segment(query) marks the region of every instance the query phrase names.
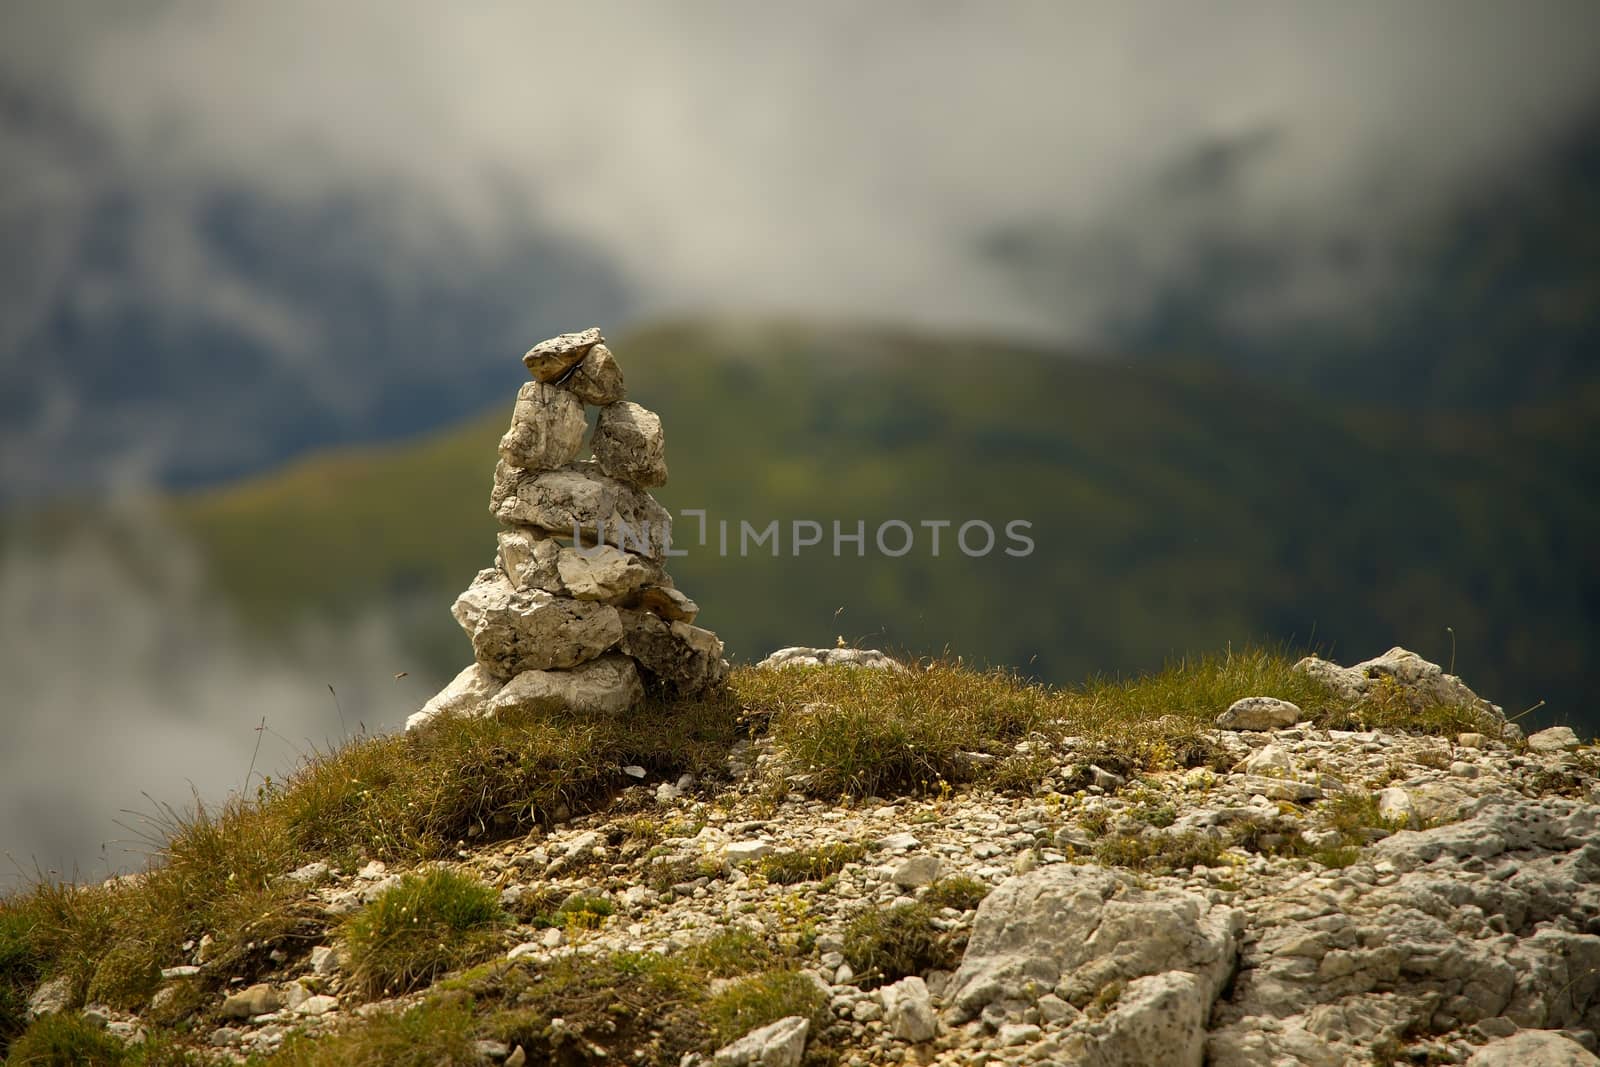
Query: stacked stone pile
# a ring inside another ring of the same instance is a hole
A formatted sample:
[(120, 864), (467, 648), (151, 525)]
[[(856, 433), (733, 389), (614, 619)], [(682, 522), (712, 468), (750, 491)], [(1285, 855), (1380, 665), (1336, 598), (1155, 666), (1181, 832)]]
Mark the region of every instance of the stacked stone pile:
[[(585, 713), (618, 713), (642, 699), (647, 684), (676, 695), (696, 695), (719, 687), (728, 674), (722, 643), (712, 631), (694, 625), (699, 607), (674, 586), (663, 565), (670, 538), (670, 515), (648, 492), (667, 480), (662, 424), (656, 413), (626, 400), (622, 373), (597, 327), (540, 342), (523, 359), (534, 379), (520, 388), (509, 429), (500, 442), (489, 507), (501, 525), (495, 566), (481, 571), (454, 604), (453, 614), (470, 638), (476, 660), (408, 720), (408, 730), (441, 715), (568, 708)], [(587, 459), (580, 459), (587, 424), (585, 404), (600, 408)]]

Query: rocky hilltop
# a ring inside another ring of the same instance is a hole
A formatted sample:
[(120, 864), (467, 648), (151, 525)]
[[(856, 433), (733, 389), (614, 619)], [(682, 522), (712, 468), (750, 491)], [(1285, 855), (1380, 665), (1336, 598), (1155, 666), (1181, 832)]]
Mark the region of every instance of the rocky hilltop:
[[(1592, 1064), (1600, 1022), (1600, 755), (1562, 727), (1526, 737), (1456, 678), (1400, 648), (1353, 668), (1253, 654), (1181, 665), (1159, 677), (1059, 694), (1000, 676), (852, 650), (785, 649), (760, 667), (735, 669), (726, 703), (661, 706), (701, 732), (676, 750), (583, 749), (605, 788), (588, 793), (573, 760), (540, 771), (565, 774), (561, 791), (478, 810), (431, 844), (384, 839), (452, 786), (432, 777), (441, 744), (469, 794), (484, 795), (522, 759), (494, 716), (448, 717), (396, 739), (373, 739), (356, 764), (325, 765), (211, 824), (263, 843), (262, 819), (315, 820), (318, 831), (278, 857), (283, 869), (263, 872), (250, 918), (195, 907), (155, 957), (129, 963), (128, 933), (102, 914), (98, 944), (72, 940), (65, 915), (95, 906), (158, 916), (171, 869), (194, 878), (196, 826), (180, 827), (163, 867), (104, 887), (46, 888), (5, 903), (3, 931), (30, 917), (43, 950), (30, 971), (10, 960), (32, 1026), (11, 1043), (15, 1062), (36, 1062), (47, 1038), (122, 1063), (159, 1049), (163, 1062), (587, 1064), (752, 1065), (844, 1064), (1331, 1065), (1361, 1063)], [(382, 790), (384, 744), (416, 767), (417, 780), (391, 779), (381, 819), (337, 842), (326, 795), (337, 773)], [(634, 734), (655, 728), (650, 707), (632, 713)], [(727, 715), (734, 730), (701, 728)]]
[[(279, 1067), (644, 1064), (666, 1067), (1028, 1063), (1117, 1067), (1332, 1067), (1347, 1063), (1600, 1064), (1600, 756), (1565, 727), (1528, 736), (1456, 676), (1402, 648), (1350, 667), (1256, 650), (1184, 661), (1153, 677), (1059, 691), (948, 661), (902, 662), (875, 649), (790, 647), (737, 671), (664, 570), (671, 525), (648, 491), (667, 479), (661, 419), (625, 398), (621, 371), (597, 328), (535, 345), (496, 464), (489, 506), (501, 525), (497, 556), (453, 605), (475, 660), (392, 737), (362, 737), (215, 809), (165, 813), (165, 837), (149, 870), (98, 885), (43, 882), (0, 903), (0, 1046), (8, 1065), (265, 1063)], [(585, 460), (586, 404), (599, 408)]]

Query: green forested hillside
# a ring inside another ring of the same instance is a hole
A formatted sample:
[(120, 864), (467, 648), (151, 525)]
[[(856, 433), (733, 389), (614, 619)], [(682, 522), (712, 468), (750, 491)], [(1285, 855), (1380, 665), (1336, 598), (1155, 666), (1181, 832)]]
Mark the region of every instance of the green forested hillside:
[[(612, 339), (634, 399), (660, 412), (666, 425), (672, 480), (658, 495), (671, 509), (706, 508), (714, 543), (699, 549), (693, 520), (680, 520), (674, 574), (737, 656), (751, 658), (781, 644), (852, 641), (1013, 665), (1052, 681), (1148, 667), (1185, 652), (1268, 638), (1313, 643), (1337, 657), (1364, 658), (1399, 642), (1447, 662), (1455, 629), (1458, 670), (1513, 712), (1546, 698), (1554, 718), (1591, 721), (1587, 699), (1600, 672), (1589, 652), (1600, 598), (1600, 523), (1590, 489), (1600, 465), (1593, 427), (1600, 397), (1594, 390), (1551, 406), (1488, 417), (1411, 416), (1335, 408), (1314, 395), (1289, 395), (1220, 367), (1099, 360), (972, 339), (928, 338), (890, 330), (683, 322)], [(175, 500), (172, 507), (204, 547), (216, 577), (251, 618), (270, 630), (306, 614), (341, 616), (384, 604), (416, 635), (418, 670), (445, 674), (471, 655), (445, 609), (494, 551), (487, 499), (495, 448), (523, 371), (509, 356), (505, 405), (454, 431), (405, 445), (315, 457), (272, 476)], [(924, 536), (907, 557), (884, 559), (869, 534), (884, 519), (1031, 521), (1034, 554), (965, 558), (946, 541), (935, 559)], [(866, 558), (815, 548), (790, 556), (787, 529), (793, 519), (868, 524)], [(784, 525), (784, 555), (737, 556), (738, 522)], [(735, 530), (731, 558), (714, 550), (719, 518)]]

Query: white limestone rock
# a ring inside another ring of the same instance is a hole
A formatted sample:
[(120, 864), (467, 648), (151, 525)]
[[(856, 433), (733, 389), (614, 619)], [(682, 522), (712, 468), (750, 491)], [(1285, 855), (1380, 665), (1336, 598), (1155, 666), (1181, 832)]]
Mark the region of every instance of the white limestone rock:
[(560, 598), (542, 591), (519, 592), (497, 568), (481, 571), (470, 587), (457, 600), (451, 612), (471, 639), (477, 662), (494, 676), (509, 679), (525, 671), (569, 668), (595, 658), (617, 645), (624, 635), (617, 609), (605, 604)]
[(546, 470), (560, 467), (573, 461), (580, 451), (586, 424), (582, 403), (571, 392), (538, 382), (527, 382), (520, 388), (510, 427), (499, 443), (499, 454), (511, 465), (524, 469)]
[(634, 662), (623, 655), (608, 654), (566, 670), (529, 670), (518, 674), (486, 705), (485, 714), (499, 715), (511, 712), (549, 713), (566, 709), (584, 715), (619, 715), (637, 705), (644, 698), (644, 689)]
[(1100, 1064), (1166, 1063), (1196, 1067), (1203, 1061), (1206, 1019), (1236, 957), (1243, 913), (1176, 889), (1142, 890), (1134, 877), (1105, 869), (1062, 864), (1042, 867), (1003, 882), (979, 906), (967, 951), (945, 994), (953, 1022), (965, 1022), (995, 1005), (1006, 1011), (1027, 1007), (1049, 992), (1075, 1005), (1086, 1004), (1113, 982), (1124, 983), (1125, 993), (1110, 1013), (1079, 1032), (1086, 1062)]
[(1333, 1066), (1370, 1059), (1372, 1048), (1406, 1033), (1443, 1033), (1488, 1021), (1535, 1029), (1596, 1029), (1600, 1013), (1600, 936), (1586, 932), (1600, 925), (1600, 811), (1585, 801), (1490, 797), (1463, 821), (1422, 831), (1401, 831), (1375, 844), (1364, 856), (1367, 873), (1319, 892), (1314, 886), (1260, 902), (1254, 912), (1229, 999), (1215, 1007), (1207, 1050), (1211, 1062), (1228, 1067), (1296, 1062)]
[(606, 475), (594, 461), (582, 461), (553, 471), (532, 471), (502, 461), (497, 465), (491, 499), (491, 512), (502, 525), (534, 527), (552, 534), (581, 539), (586, 543), (607, 543), (660, 561), (670, 540), (671, 514), (646, 492)]
[(931, 884), (939, 877), (942, 869), (942, 862), (938, 856), (931, 854), (924, 854), (907, 859), (894, 869), (891, 880), (896, 886), (907, 889), (912, 889)]
[(937, 1036), (938, 1026), (927, 985), (921, 977), (911, 976), (884, 987), (879, 992), (884, 1006), (884, 1020), (895, 1037), (914, 1043), (929, 1041)]
[(633, 485), (646, 488), (657, 487), (666, 484), (668, 473), (664, 452), (664, 435), (659, 415), (635, 403), (623, 401), (606, 407), (601, 411), (592, 441), (594, 456), (607, 475)]
[(1556, 726), (1529, 735), (1526, 742), (1531, 751), (1544, 754), (1555, 753), (1577, 748), (1580, 744), (1580, 739), (1570, 727)]
[(31, 995), (28, 1003), (27, 1016), (29, 1020), (66, 1011), (73, 1005), (73, 989), (71, 976), (63, 975), (45, 981)]
[(723, 643), (713, 632), (682, 621), (668, 621), (650, 613), (624, 609), (620, 613), (623, 631), (621, 650), (634, 658), (654, 682), (677, 694), (692, 695), (712, 691), (726, 682), (729, 667), (723, 656)]
[(798, 1067), (802, 1060), (809, 1029), (809, 1020), (802, 1016), (790, 1016), (750, 1032), (736, 1041), (716, 1051), (713, 1057), (713, 1067)]
[[(572, 598), (633, 606), (649, 595), (670, 604), (671, 583), (660, 563), (606, 544), (579, 548), (567, 545), (535, 528), (517, 527), (499, 531), (499, 566), (518, 590), (540, 590)], [(667, 586), (658, 594), (650, 587)]]
[(1326, 683), (1341, 698), (1356, 703), (1373, 698), (1383, 686), (1401, 693), (1411, 705), (1419, 710), (1431, 705), (1461, 706), (1473, 709), (1483, 714), (1488, 721), (1505, 724), (1504, 710), (1475, 694), (1459, 677), (1445, 673), (1441, 667), (1398, 645), (1382, 655), (1347, 668), (1315, 656), (1307, 657), (1298, 662), (1293, 669)]
[(1476, 1051), (1467, 1061), (1466, 1067), (1593, 1067), (1600, 1064), (1600, 1058), (1565, 1034), (1546, 1030), (1524, 1030), (1513, 1035), (1493, 1041)]
[(603, 343), (604, 339), (598, 326), (583, 331), (562, 334), (533, 346), (523, 357), (523, 362), (537, 382), (549, 382), (559, 379), (583, 360), (596, 345)]
[(1288, 728), (1304, 718), (1302, 710), (1292, 702), (1268, 696), (1251, 696), (1235, 701), (1229, 708), (1217, 716), (1216, 725), (1221, 729), (1240, 731), (1267, 731)]
[(283, 999), (272, 985), (265, 983), (259, 983), (225, 998), (221, 1011), (222, 1017), (236, 1019), (246, 1019), (278, 1010), (284, 1003)]
[(842, 666), (889, 670), (904, 672), (906, 667), (880, 650), (845, 648), (814, 648), (802, 646), (790, 646), (775, 651), (758, 663), (757, 668), (765, 669), (805, 666)]
[(583, 403), (602, 407), (622, 401), (626, 395), (623, 375), (612, 353), (603, 342), (592, 347), (563, 384)]
[(487, 703), (500, 689), (504, 683), (481, 664), (475, 663), (460, 672), (449, 684), (407, 719), (406, 730), (416, 729), (438, 717), (456, 715), (469, 716), (479, 714)]

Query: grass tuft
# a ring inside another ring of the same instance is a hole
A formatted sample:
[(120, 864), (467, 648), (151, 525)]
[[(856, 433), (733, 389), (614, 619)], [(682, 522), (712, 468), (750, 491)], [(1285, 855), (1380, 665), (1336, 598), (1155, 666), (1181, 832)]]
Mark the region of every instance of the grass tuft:
[(8, 1067), (118, 1067), (126, 1061), (126, 1050), (121, 1042), (76, 1014), (62, 1013), (46, 1016), (34, 1022), (11, 1046), (6, 1063)]
[(851, 863), (858, 862), (865, 857), (867, 850), (865, 845), (858, 843), (833, 843), (806, 849), (771, 854), (759, 861), (756, 868), (769, 882), (786, 885), (821, 880), (838, 873)]
[(872, 908), (858, 915), (844, 930), (843, 954), (864, 988), (872, 988), (935, 969), (952, 969), (959, 960), (961, 948), (951, 936), (934, 925), (935, 909), (924, 901), (885, 908)]
[(1183, 870), (1199, 866), (1212, 866), (1220, 862), (1223, 843), (1203, 832), (1175, 833), (1122, 833), (1105, 838), (1095, 847), (1095, 858), (1101, 864), (1143, 871)]
[(346, 927), (353, 982), (369, 996), (403, 993), (425, 986), (445, 972), (482, 959), (496, 950), (504, 919), (495, 890), (473, 878), (438, 867), (421, 875), (408, 875), (348, 920)]
[[(1204, 735), (1220, 712), (1242, 696), (1271, 695), (1296, 702), (1314, 721), (1345, 721), (1353, 710), (1320, 682), (1292, 669), (1294, 660), (1278, 650), (1249, 649), (1224, 655), (1185, 659), (1155, 674), (1131, 680), (1098, 679), (1075, 689), (1053, 689), (1026, 681), (1007, 671), (974, 671), (951, 662), (935, 662), (907, 672), (803, 668), (781, 671), (737, 670), (729, 684), (756, 720), (766, 719), (780, 757), (780, 774), (801, 774), (801, 789), (812, 797), (933, 793), (947, 783), (981, 781), (1000, 788), (1028, 791), (1037, 785), (1043, 764), (1040, 747), (1071, 737), (1084, 759), (1119, 774), (1217, 764), (1222, 754)], [(1419, 714), (1404, 722), (1412, 728), (1444, 729), (1451, 723)], [(1019, 741), (1037, 742), (1018, 754)]]
[(434, 1067), (482, 1062), (474, 1047), (474, 1019), (470, 999), (439, 997), (400, 1013), (380, 1013), (356, 1025), (322, 1037), (294, 1034), (265, 1062), (272, 1067), (350, 1067), (381, 1064), (387, 1067)]
[(755, 1029), (795, 1014), (810, 1019), (812, 1034), (820, 1033), (832, 1020), (826, 991), (809, 977), (792, 970), (779, 970), (740, 979), (730, 984), (711, 997), (705, 1008), (705, 1016), (717, 1044), (726, 1044)]
[(937, 910), (947, 907), (963, 912), (975, 908), (992, 891), (990, 885), (969, 876), (958, 875), (939, 879), (927, 888), (921, 903)]

